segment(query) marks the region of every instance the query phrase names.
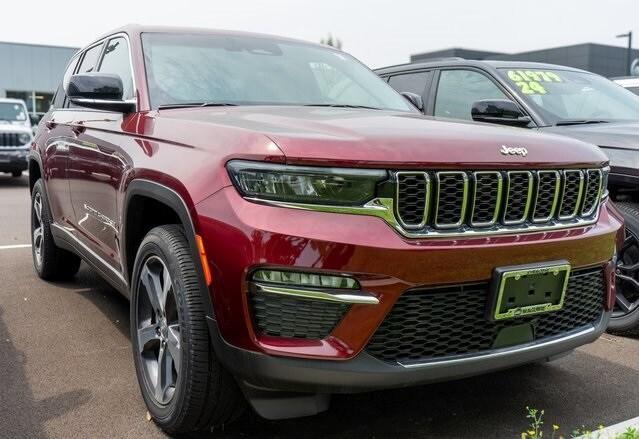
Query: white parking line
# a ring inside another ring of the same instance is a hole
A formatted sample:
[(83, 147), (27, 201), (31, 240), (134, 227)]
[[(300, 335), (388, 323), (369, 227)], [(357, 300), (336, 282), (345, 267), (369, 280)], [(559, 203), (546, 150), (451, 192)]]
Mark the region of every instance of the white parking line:
[(0, 250), (21, 249), (19, 248), (30, 248), (31, 246), (31, 244), (19, 244), (17, 245), (8, 245), (0, 246)]

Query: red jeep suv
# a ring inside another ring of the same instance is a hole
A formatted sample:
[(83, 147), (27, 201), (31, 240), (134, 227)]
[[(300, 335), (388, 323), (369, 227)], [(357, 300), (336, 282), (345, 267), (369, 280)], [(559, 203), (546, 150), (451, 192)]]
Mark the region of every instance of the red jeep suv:
[(429, 120), (362, 64), (340, 50), (284, 38), (235, 32), (128, 26), (94, 41), (72, 59), (29, 153), (34, 268), (43, 280), (73, 277), (83, 259), (131, 301), (130, 325), (135, 365), (142, 395), (155, 422), (168, 432), (181, 433), (228, 423), (239, 415), (247, 399), (258, 414), (271, 419), (309, 415), (327, 409), (330, 394), (406, 386), (466, 376), (552, 358), (596, 339), (605, 329), (614, 300), (613, 264), (621, 223), (606, 198), (607, 160), (596, 148), (576, 140), (513, 129)]

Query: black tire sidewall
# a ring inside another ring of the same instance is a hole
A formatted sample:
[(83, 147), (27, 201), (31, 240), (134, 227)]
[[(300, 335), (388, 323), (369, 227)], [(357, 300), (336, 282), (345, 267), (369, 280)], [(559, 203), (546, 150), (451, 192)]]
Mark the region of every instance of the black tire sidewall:
[[(183, 294), (185, 288), (181, 273), (182, 268), (166, 242), (153, 229), (143, 241), (138, 251), (134, 265), (131, 289), (131, 314), (130, 318), (132, 346), (136, 372), (142, 395), (151, 414), (161, 426), (173, 424), (180, 413), (185, 402), (185, 383), (188, 383), (190, 372), (188, 368), (187, 356), (191, 345), (189, 337), (186, 303)], [(152, 256), (156, 256), (163, 261), (169, 271), (173, 284), (173, 289), (178, 310), (178, 320), (180, 325), (181, 345), (182, 351), (180, 369), (173, 398), (167, 405), (160, 405), (149, 392), (151, 392), (141, 365), (137, 339), (138, 299), (140, 292), (138, 287), (141, 271), (145, 261)]]
[[(625, 225), (626, 229), (630, 231), (639, 238), (639, 203), (625, 202), (617, 202), (615, 205), (624, 218)], [(620, 332), (639, 329), (639, 308), (634, 311), (621, 317), (611, 318), (608, 330)]]

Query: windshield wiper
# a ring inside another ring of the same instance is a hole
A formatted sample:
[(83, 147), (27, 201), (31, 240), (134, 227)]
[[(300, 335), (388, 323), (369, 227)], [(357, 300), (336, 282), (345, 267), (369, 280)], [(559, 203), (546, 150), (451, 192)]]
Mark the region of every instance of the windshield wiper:
[(180, 103), (160, 105), (158, 108), (161, 109), (183, 108), (196, 107), (204, 107), (227, 106), (237, 106), (237, 104), (230, 103), (226, 102), (192, 102), (190, 103)]
[(341, 104), (306, 104), (303, 106), (320, 107), (325, 107), (346, 108), (356, 108), (363, 109), (382, 110), (382, 108), (366, 106), (361, 105)]
[(558, 121), (555, 125), (557, 126), (570, 125), (594, 124), (603, 123), (608, 123), (610, 122), (606, 120), (590, 119), (581, 119), (583, 120), (575, 119), (576, 120), (564, 119), (566, 120), (562, 120)]

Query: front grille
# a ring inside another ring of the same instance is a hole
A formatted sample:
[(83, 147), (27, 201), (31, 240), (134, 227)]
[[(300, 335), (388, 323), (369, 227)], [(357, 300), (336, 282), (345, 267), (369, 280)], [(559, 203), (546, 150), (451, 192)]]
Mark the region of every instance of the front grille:
[(559, 219), (569, 219), (574, 217), (577, 213), (581, 199), (583, 187), (583, 172), (579, 170), (574, 170), (572, 171), (564, 171), (563, 185), (563, 189), (561, 201), (559, 209)]
[(322, 339), (329, 335), (348, 310), (349, 304), (304, 299), (281, 295), (261, 292), (251, 293), (251, 301), (253, 320), (256, 331), (262, 334), (279, 337), (284, 337), (308, 339)]
[(19, 133), (9, 133), (3, 132), (5, 133), (0, 133), (0, 147), (12, 147), (21, 146), (21, 145), (18, 139), (19, 135)]
[(437, 191), (436, 195), (437, 199), (435, 217), (435, 225), (440, 228), (452, 228), (459, 227), (463, 222), (466, 212), (468, 185), (468, 177), (465, 172), (436, 172)]
[(597, 202), (600, 197), (602, 189), (602, 172), (599, 170), (589, 170), (585, 172), (586, 179), (583, 204), (581, 214), (585, 216), (591, 215), (597, 206)]
[(567, 170), (511, 171), (450, 171), (396, 172), (396, 214), (399, 224), (413, 233), (426, 234), (430, 232), (449, 233), (507, 228), (525, 229), (531, 226), (538, 227), (577, 224), (581, 221), (594, 220), (599, 204), (603, 178), (601, 169), (571, 169)]
[(430, 182), (427, 174), (421, 173), (397, 172), (397, 198), (405, 201), (398, 206), (397, 216), (401, 219), (403, 226), (408, 228), (423, 227), (425, 218), (427, 217), (426, 206), (426, 201), (430, 195)]
[(529, 322), (533, 327), (535, 340), (541, 340), (577, 329), (596, 322), (602, 315), (605, 289), (603, 269), (575, 270), (571, 275), (563, 307), (560, 311), (496, 322), (486, 319), (489, 283), (469, 284), (407, 291), (400, 297), (367, 346), (366, 351), (380, 360), (391, 362), (407, 362), (434, 359), (458, 355), (479, 353), (491, 350), (496, 337), (501, 329)]
[(547, 222), (552, 216), (558, 199), (558, 195), (561, 182), (560, 177), (560, 173), (557, 171), (539, 171), (537, 174), (537, 188), (534, 201), (534, 208), (532, 218), (534, 222)]

